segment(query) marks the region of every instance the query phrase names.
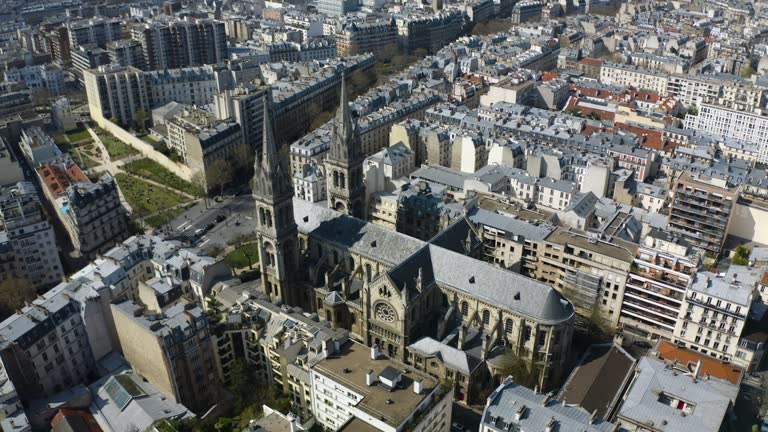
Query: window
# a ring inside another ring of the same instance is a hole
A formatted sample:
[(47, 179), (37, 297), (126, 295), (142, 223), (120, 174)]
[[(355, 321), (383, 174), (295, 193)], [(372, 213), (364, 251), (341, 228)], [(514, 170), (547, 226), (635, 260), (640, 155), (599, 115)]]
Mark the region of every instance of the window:
[(511, 319), (507, 319), (506, 322), (505, 329), (506, 333), (512, 333), (514, 329), (514, 321)]
[(484, 325), (489, 325), (490, 323), (490, 313), (486, 308), (482, 313), (482, 320)]
[(462, 301), (461, 306), (461, 312), (463, 316), (467, 316), (468, 314), (468, 304), (466, 301)]

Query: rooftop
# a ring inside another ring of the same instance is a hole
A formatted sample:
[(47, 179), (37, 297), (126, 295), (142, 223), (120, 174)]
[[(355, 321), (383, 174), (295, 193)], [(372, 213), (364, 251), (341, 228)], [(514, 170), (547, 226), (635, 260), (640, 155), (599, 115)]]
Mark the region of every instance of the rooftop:
[(735, 385), (739, 385), (743, 374), (743, 369), (733, 365), (724, 363), (710, 356), (699, 353), (688, 349), (682, 348), (668, 341), (660, 340), (654, 350), (660, 359), (674, 363), (690, 370), (694, 369), (699, 361), (701, 362), (699, 375), (702, 377), (708, 375), (715, 378), (725, 380)]
[[(375, 361), (371, 357), (371, 349), (361, 344), (352, 342), (345, 345), (338, 355), (329, 356), (313, 367), (315, 372), (331, 379), (337, 383), (362, 396), (362, 400), (355, 407), (397, 428), (409, 417), (438, 385), (438, 381), (405, 365), (381, 355)], [(403, 371), (399, 385), (393, 390), (382, 384), (380, 374), (387, 370)], [(423, 390), (421, 394), (416, 394), (413, 390), (414, 380), (422, 380)], [(373, 371), (375, 380), (372, 386), (366, 386), (366, 375), (369, 370)]]
[(688, 431), (714, 432), (719, 430), (727, 412), (738, 394), (739, 388), (727, 381), (714, 378), (693, 380), (691, 374), (681, 373), (660, 360), (644, 357), (639, 360), (636, 373), (618, 413), (619, 421), (651, 426), (659, 432)]
[(610, 418), (613, 410), (620, 398), (632, 374), (635, 364), (635, 359), (620, 346), (612, 343), (590, 346), (557, 395), (557, 399), (567, 404), (576, 404), (591, 413), (595, 413), (596, 417), (604, 419)]

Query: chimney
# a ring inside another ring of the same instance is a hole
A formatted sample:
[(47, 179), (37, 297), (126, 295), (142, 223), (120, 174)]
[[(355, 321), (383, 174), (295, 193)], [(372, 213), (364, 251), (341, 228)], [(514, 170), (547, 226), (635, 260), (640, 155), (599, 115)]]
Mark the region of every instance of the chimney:
[(525, 412), (526, 408), (526, 406), (524, 405), (522, 405), (516, 410), (515, 415), (515, 421), (519, 422), (522, 418)]
[(373, 344), (375, 345), (371, 346), (370, 351), (371, 359), (373, 360), (377, 360), (379, 356), (379, 348), (377, 344)]
[(423, 383), (422, 379), (416, 379), (418, 380), (414, 380), (414, 382), (413, 389), (414, 393), (419, 395), (422, 393), (423, 387)]
[(464, 325), (463, 324), (459, 326), (458, 340), (457, 347), (459, 350), (463, 350), (463, 348), (466, 336), (466, 329)]
[(366, 385), (369, 386), (373, 386), (374, 382), (374, 372), (372, 369), (368, 371), (366, 375)]
[(701, 368), (702, 363), (700, 359), (699, 361), (698, 359), (696, 367), (693, 374), (693, 381), (696, 382), (698, 378)]

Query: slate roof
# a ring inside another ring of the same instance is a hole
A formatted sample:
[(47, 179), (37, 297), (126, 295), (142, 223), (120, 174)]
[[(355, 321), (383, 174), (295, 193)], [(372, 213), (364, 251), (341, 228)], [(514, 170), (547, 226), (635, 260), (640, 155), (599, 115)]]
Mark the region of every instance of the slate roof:
[(595, 413), (598, 418), (608, 418), (619, 399), (633, 372), (635, 363), (635, 359), (631, 356), (619, 345), (612, 343), (591, 345), (575, 368), (558, 394), (557, 399), (569, 404), (577, 404), (590, 413)]
[[(667, 367), (663, 361), (643, 357), (638, 363), (636, 376), (625, 396), (625, 400), (618, 412), (619, 419), (640, 424), (653, 424), (654, 429), (663, 432), (683, 431), (714, 432), (719, 430), (732, 401), (736, 399), (739, 389), (728, 382), (713, 378), (708, 380), (700, 379), (694, 382), (690, 376)], [(658, 397), (662, 393), (695, 404), (693, 412), (682, 417), (681, 410), (660, 402)]]
[[(519, 430), (514, 427), (510, 428), (509, 425), (515, 425), (522, 431), (545, 431), (550, 422), (554, 423), (553, 431), (564, 432), (609, 432), (614, 430), (615, 425), (606, 421), (599, 419), (590, 424), (591, 414), (581, 407), (570, 406), (554, 400), (549, 400), (549, 396), (535, 391), (513, 382), (509, 377), (492, 393), (481, 420), (481, 424), (491, 431), (500, 431)], [(519, 420), (515, 417), (519, 409), (522, 413)]]
[(463, 351), (440, 342), (430, 337), (426, 337), (410, 345), (407, 350), (416, 352), (424, 356), (435, 356), (449, 368), (456, 370), (468, 375), (472, 373), (482, 362), (478, 359), (468, 355)]
[(362, 220), (357, 219), (318, 205), (294, 198), (293, 202), (294, 210), (294, 218), (299, 230), (324, 241), (391, 265), (397, 265), (419, 250), (426, 243), (411, 237)]

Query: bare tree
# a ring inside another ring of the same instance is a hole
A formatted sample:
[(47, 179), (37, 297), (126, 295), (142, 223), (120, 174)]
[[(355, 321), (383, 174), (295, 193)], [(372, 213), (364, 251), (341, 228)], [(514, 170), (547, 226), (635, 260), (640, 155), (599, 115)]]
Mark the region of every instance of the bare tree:
[(206, 171), (206, 178), (208, 187), (211, 188), (219, 187), (219, 195), (223, 194), (223, 187), (227, 184), (232, 181), (233, 175), (233, 170), (231, 164), (225, 160), (221, 159), (214, 162)]

